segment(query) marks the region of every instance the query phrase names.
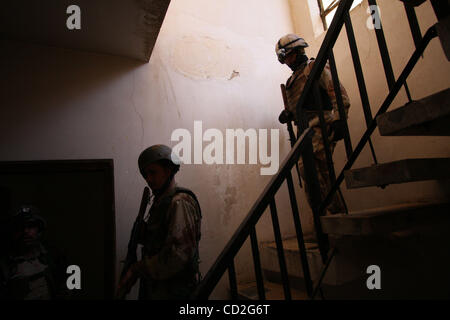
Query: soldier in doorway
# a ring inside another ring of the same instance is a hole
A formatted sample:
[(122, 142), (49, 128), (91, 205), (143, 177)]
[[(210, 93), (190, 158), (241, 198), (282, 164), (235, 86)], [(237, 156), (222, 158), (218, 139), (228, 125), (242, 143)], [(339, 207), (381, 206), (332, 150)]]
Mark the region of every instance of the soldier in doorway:
[(199, 264), (199, 243), (201, 235), (201, 212), (199, 203), (195, 195), (191, 190), (177, 186), (174, 177), (180, 167), (178, 159), (172, 152), (170, 147), (163, 145), (154, 145), (143, 151), (139, 157), (138, 162), (140, 171), (153, 193), (152, 203), (142, 231), (141, 242), (143, 246), (143, 258), (131, 266), (119, 284), (117, 292), (129, 292), (131, 288), (139, 277), (141, 282), (139, 295), (139, 299), (165, 300), (174, 299), (187, 299), (196, 287), (200, 281)]
[(46, 221), (40, 216), (39, 211), (36, 207), (22, 204), (8, 223), (8, 230), (10, 230), (10, 246), (7, 250), (3, 250), (0, 255), (0, 299), (17, 300), (40, 300), (61, 299), (67, 297), (66, 278), (66, 269), (67, 265), (64, 256), (53, 250), (49, 250), (42, 244), (41, 239), (43, 233), (46, 227)]
[[(287, 65), (293, 72), (286, 84), (286, 94), (288, 102), (288, 110), (282, 112), (279, 119), (293, 120), (298, 125), (299, 123), (297, 118), (296, 107), (305, 85), (315, 62), (314, 58), (308, 58), (305, 53), (305, 48), (309, 46), (304, 39), (294, 34), (288, 34), (281, 38), (276, 45), (276, 52), (280, 63)], [(319, 79), (319, 90), (323, 104), (324, 116), (331, 154), (333, 152), (337, 141), (343, 139), (345, 127), (343, 120), (339, 116), (338, 107), (330, 68), (328, 63), (327, 63)], [(332, 186), (329, 173), (320, 125), (317, 106), (312, 98), (308, 97), (303, 109), (306, 121), (313, 130), (315, 135), (312, 138), (313, 149), (316, 169), (320, 186), (321, 196), (323, 201)], [(343, 200), (340, 195), (336, 193), (327, 209), (326, 214), (333, 214), (345, 212), (345, 206)], [(340, 84), (345, 113), (348, 115), (348, 111), (350, 104), (348, 96), (344, 87)], [(300, 158), (299, 165), (300, 173), (303, 179), (305, 175), (302, 160)], [(305, 189), (310, 206), (311, 204), (311, 198), (308, 186), (306, 184)]]

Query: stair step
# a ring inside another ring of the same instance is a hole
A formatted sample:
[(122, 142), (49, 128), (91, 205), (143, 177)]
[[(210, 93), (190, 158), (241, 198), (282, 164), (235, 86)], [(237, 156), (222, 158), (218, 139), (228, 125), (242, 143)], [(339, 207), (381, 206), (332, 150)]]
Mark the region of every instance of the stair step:
[[(244, 300), (259, 300), (259, 297), (256, 282), (249, 282), (251, 283), (238, 284), (238, 298)], [(268, 281), (264, 281), (264, 284), (266, 300), (285, 300), (284, 290), (282, 285), (277, 283), (273, 283)], [(294, 289), (291, 288), (291, 296), (293, 300), (308, 300), (309, 298), (306, 292)]]
[(348, 170), (344, 173), (347, 188), (350, 189), (374, 186), (379, 186), (409, 182), (420, 181), (450, 179), (450, 158), (425, 158), (423, 159), (407, 159), (381, 164), (374, 165), (369, 167)]
[(448, 61), (450, 61), (450, 16), (449, 16), (438, 22), (436, 26), (438, 35), (439, 38), (443, 49)]
[(399, 0), (406, 4), (411, 6), (415, 7), (419, 6), (427, 0)]
[(404, 106), (389, 112), (387, 112), (377, 117), (377, 122), (380, 135), (385, 136), (450, 136), (450, 89), (446, 89), (422, 99), (409, 103)]
[(419, 225), (425, 224), (441, 217), (448, 217), (450, 214), (450, 203), (429, 203), (423, 202), (421, 203), (415, 203), (403, 204), (380, 208), (365, 210), (348, 214), (339, 214), (321, 217), (322, 226), (324, 233), (335, 235), (354, 235), (358, 236), (375, 235), (379, 235), (404, 230)]
[[(283, 246), (290, 286), (301, 291), (305, 291), (305, 287), (301, 257), (297, 242), (297, 237), (292, 238), (283, 239)], [(281, 275), (277, 251), (275, 242), (260, 243), (260, 255), (264, 278), (271, 282), (277, 283), (281, 283)], [(323, 281), (324, 285), (336, 286), (353, 280), (358, 272), (350, 265), (341, 259), (338, 253), (329, 266), (327, 273)], [(317, 282), (323, 265), (322, 260), (317, 243), (305, 243), (309, 268), (312, 280)]]

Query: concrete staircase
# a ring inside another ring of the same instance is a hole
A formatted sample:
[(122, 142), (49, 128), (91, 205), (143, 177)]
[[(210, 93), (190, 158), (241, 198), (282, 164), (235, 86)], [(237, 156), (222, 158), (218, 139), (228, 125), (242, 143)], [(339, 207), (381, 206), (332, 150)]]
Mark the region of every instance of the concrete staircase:
[(376, 186), (385, 186), (391, 184), (397, 184), (411, 182), (431, 180), (442, 180), (450, 178), (450, 158), (425, 158), (423, 159), (408, 159), (375, 165), (368, 167), (350, 170), (345, 172), (345, 177), (347, 189), (351, 189), (358, 188)]
[(450, 118), (450, 89), (446, 89), (430, 96), (411, 103), (399, 108), (381, 115), (377, 119), (380, 135), (384, 136), (450, 136), (450, 130), (449, 122)]
[[(341, 214), (333, 216), (322, 217), (324, 232), (331, 234), (348, 235), (366, 235), (381, 234), (407, 228), (411, 228), (435, 217), (439, 217), (443, 215), (450, 215), (450, 201), (446, 203), (407, 203), (385, 208), (379, 208), (353, 213), (349, 215)], [(450, 136), (450, 88), (408, 104), (392, 111), (384, 113), (377, 118), (377, 122), (381, 136)], [(450, 158), (424, 158), (420, 159), (406, 159), (345, 171), (345, 178), (347, 189), (378, 186), (383, 187), (390, 184), (396, 184), (430, 180), (450, 180)]]
[[(329, 235), (332, 246), (336, 246), (338, 250), (329, 267), (322, 284), (325, 299), (384, 299), (425, 298), (450, 296), (450, 289), (446, 286), (436, 288), (435, 282), (450, 283), (450, 276), (446, 270), (436, 271), (442, 265), (450, 265), (450, 252), (447, 245), (447, 233), (450, 227), (450, 200), (446, 202), (414, 202), (379, 208), (321, 217), (323, 232)], [(409, 135), (425, 135), (450, 136), (450, 88), (382, 115), (376, 119), (382, 136)], [(426, 159), (407, 159), (350, 170), (345, 173), (346, 184), (349, 189), (407, 183), (417, 181), (450, 179), (450, 158), (430, 158)], [(261, 261), (267, 300), (284, 300), (284, 294), (275, 242), (260, 243)], [(308, 299), (304, 284), (301, 260), (296, 238), (283, 239), (283, 245), (293, 301)], [(366, 286), (367, 275), (364, 270), (371, 264), (381, 265), (384, 270), (388, 270), (384, 283), (389, 287), (377, 292), (368, 290)], [(323, 263), (313, 236), (306, 240), (307, 257), (313, 282), (317, 282)], [(256, 281), (238, 285), (238, 294), (240, 299), (258, 300)]]
[[(338, 248), (322, 283), (322, 289), (325, 299), (339, 300), (356, 299), (376, 300), (381, 299), (430, 299), (450, 296), (450, 289), (446, 284), (450, 283), (450, 275), (446, 269), (450, 262), (450, 252), (448, 248), (448, 232), (450, 225), (449, 203), (433, 207), (422, 204), (412, 204), (380, 209), (374, 209), (363, 212), (347, 215), (348, 225), (338, 225), (341, 217), (329, 216), (322, 218), (325, 232), (329, 232), (331, 246)], [(275, 242), (260, 243), (261, 262), (263, 271), (266, 300), (285, 300)], [(292, 300), (305, 300), (309, 299), (305, 289), (300, 254), (295, 237), (283, 240), (283, 245), (291, 290)], [(322, 263), (316, 243), (306, 242), (307, 254), (312, 278), (315, 284), (322, 268)], [(366, 286), (368, 275), (366, 271), (369, 265), (378, 265), (382, 273), (382, 290), (368, 290)], [(258, 300), (256, 281), (238, 285), (238, 298), (245, 300)], [(414, 215), (414, 211), (422, 220), (414, 220), (405, 226), (408, 214)], [(392, 218), (399, 216), (397, 228), (391, 227)], [(433, 209), (439, 213), (427, 217), (425, 213), (433, 213)], [(435, 287), (437, 282), (444, 285)], [(384, 215), (385, 222), (379, 217)], [(365, 214), (367, 219), (360, 219)], [(370, 216), (376, 217), (371, 222)]]
[[(447, 269), (450, 264), (450, 250), (448, 250), (448, 231), (450, 227), (450, 200), (443, 202), (413, 202), (349, 213), (321, 217), (323, 231), (329, 236), (331, 247), (338, 249), (322, 282), (322, 288), (326, 299), (430, 299), (450, 296), (450, 274)], [(376, 119), (381, 136), (450, 136), (450, 89), (446, 89), (421, 99), (407, 104), (395, 110), (384, 113)], [(426, 158), (424, 159), (406, 159), (345, 171), (345, 178), (348, 189), (407, 183), (418, 181), (450, 179), (450, 158)], [(282, 284), (279, 261), (275, 242), (260, 243), (260, 254), (267, 300), (281, 300), (285, 298)], [(305, 288), (300, 254), (296, 238), (283, 239), (283, 246), (291, 291), (293, 300), (308, 299)], [(308, 262), (312, 279), (314, 283), (318, 280), (323, 265), (317, 245), (313, 236), (305, 240)], [(447, 58), (450, 62), (450, 17), (441, 18), (437, 15), (439, 20), (437, 27), (438, 35)], [(383, 276), (382, 284), (383, 290), (368, 290), (366, 283), (368, 276), (366, 269), (372, 264), (380, 266)], [(258, 300), (256, 281), (238, 285), (238, 294), (240, 299)], [(414, 7), (422, 4), (426, 0), (401, 0), (405, 3)]]
[(390, 207), (377, 208), (355, 212), (350, 212), (350, 214), (340, 214), (321, 217), (322, 226), (325, 233), (335, 235), (369, 236), (378, 235), (382, 235), (413, 228), (420, 225), (434, 221), (439, 221), (439, 219), (450, 217), (450, 202), (448, 203), (413, 203), (390, 206)]
[[(373, 299), (440, 298), (450, 296), (450, 289), (447, 285), (437, 288), (435, 284), (440, 281), (444, 284), (450, 283), (450, 276), (446, 270), (437, 271), (441, 266), (450, 264), (450, 254), (447, 234), (450, 227), (450, 198), (448, 202), (412, 202), (385, 207), (321, 217), (323, 231), (330, 236), (332, 246), (336, 246), (338, 250), (329, 267), (322, 284), (325, 299)], [(450, 88), (382, 115), (377, 119), (381, 135), (450, 135)], [(431, 158), (427, 159), (407, 159), (346, 171), (345, 176), (347, 189), (388, 185), (418, 181), (450, 179), (450, 158)], [(260, 243), (261, 261), (267, 300), (285, 300), (275, 242)], [(296, 238), (283, 239), (283, 245), (293, 301), (308, 299), (305, 288), (300, 254)], [(312, 279), (314, 283), (318, 280), (323, 263), (314, 237), (310, 236), (306, 241), (307, 256)], [(388, 286), (379, 291), (369, 291), (366, 286), (367, 275), (364, 270), (371, 264), (381, 265), (383, 271), (386, 275), (383, 282)], [(256, 281), (238, 285), (238, 298), (243, 299), (258, 300)]]

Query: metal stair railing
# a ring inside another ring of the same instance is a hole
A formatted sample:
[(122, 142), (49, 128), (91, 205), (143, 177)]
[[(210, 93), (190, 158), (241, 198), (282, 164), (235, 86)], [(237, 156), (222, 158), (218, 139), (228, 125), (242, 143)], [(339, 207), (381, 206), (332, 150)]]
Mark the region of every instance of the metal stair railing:
[[(238, 297), (234, 258), (248, 237), (250, 236), (259, 299), (265, 300), (265, 293), (255, 227), (261, 216), (268, 207), (270, 208), (285, 299), (291, 300), (290, 288), (274, 197), (285, 179), (287, 182), (305, 283), (308, 296), (313, 299), (320, 289), (321, 284), (331, 260), (336, 252), (336, 248), (330, 249), (328, 236), (322, 232), (320, 217), (324, 215), (325, 211), (344, 179), (344, 172), (350, 169), (365, 146), (369, 144), (374, 161), (377, 164), (375, 151), (370, 138), (377, 125), (375, 118), (387, 110), (400, 90), (404, 86), (410, 102), (412, 100), (406, 82), (409, 75), (429, 43), (437, 34), (435, 26), (430, 27), (423, 37), (419, 39), (415, 30), (417, 26), (410, 7), (405, 6), (416, 48), (396, 82), (382, 28), (376, 29), (377, 41), (389, 89), (389, 93), (374, 117), (372, 115), (368, 96), (349, 13), (353, 0), (341, 0), (319, 51), (313, 67), (296, 106), (299, 132), (300, 136), (281, 166), (280, 170), (271, 180), (225, 247), (191, 297), (195, 299), (207, 299), (228, 268), (231, 295), (234, 300)], [(344, 24), (346, 29), (367, 128), (367, 129), (353, 151), (345, 114), (336, 65), (333, 52), (333, 48)], [(314, 225), (323, 265), (318, 281), (314, 287), (310, 273), (291, 171), (302, 156), (305, 172), (305, 181), (310, 191)], [(339, 114), (344, 123), (344, 138), (347, 162), (336, 179), (323, 112), (323, 106), (319, 92), (319, 79), (328, 61), (331, 70)], [(325, 198), (321, 199), (319, 183), (313, 157), (313, 149), (311, 139), (314, 133), (305, 120), (303, 107), (307, 97), (311, 93), (315, 96), (330, 177), (333, 185)], [(368, 0), (370, 5), (376, 5), (376, 0)]]
[[(287, 182), (294, 223), (296, 231), (298, 246), (300, 250), (301, 260), (307, 293), (311, 297), (314, 290), (306, 254), (306, 250), (293, 181), (292, 170), (302, 156), (305, 169), (308, 173), (306, 181), (317, 193), (319, 186), (313, 160), (312, 137), (313, 133), (312, 129), (306, 129), (299, 138), (281, 165), (277, 175), (274, 175), (243, 221), (201, 282), (191, 297), (195, 299), (207, 299), (228, 268), (231, 295), (233, 299), (237, 299), (237, 283), (234, 262), (234, 258), (248, 237), (250, 237), (259, 299), (265, 300), (265, 293), (256, 232), (256, 225), (262, 215), (269, 206), (272, 222), (284, 291), (285, 299), (291, 301), (291, 294), (277, 212), (275, 197), (283, 182)], [(316, 232), (321, 233), (320, 219), (314, 219)]]
[[(274, 197), (284, 180), (287, 182), (301, 260), (306, 290), (310, 298), (319, 288), (313, 288), (306, 252), (291, 171), (302, 155), (305, 172), (305, 179), (312, 197), (314, 226), (320, 250), (325, 266), (322, 273), (324, 273), (330, 261), (327, 255), (329, 247), (328, 237), (322, 232), (318, 207), (321, 203), (320, 188), (314, 163), (311, 137), (313, 133), (311, 129), (305, 128), (283, 163), (277, 175), (273, 177), (246, 217), (225, 247), (191, 297), (195, 299), (207, 299), (212, 291), (228, 268), (231, 295), (235, 300), (237, 296), (236, 271), (235, 273), (234, 258), (249, 235), (252, 243), (252, 249), (258, 293), (260, 299), (265, 300), (265, 294), (258, 249), (255, 227), (259, 219), (268, 206), (270, 207), (283, 287), (286, 301), (291, 299), (290, 288), (281, 236)], [(331, 43), (335, 42), (342, 26), (344, 13), (348, 11), (354, 0), (345, 0), (340, 3), (334, 18), (327, 33), (310, 77), (317, 79), (318, 69), (323, 70), (326, 60), (323, 54), (324, 50), (328, 51)], [(311, 89), (311, 81), (308, 81), (299, 102), (298, 106), (305, 102), (305, 96)], [(343, 111), (341, 96), (340, 98), (341, 111)], [(323, 114), (321, 118), (322, 130), (323, 128)], [(331, 162), (331, 157), (327, 154), (327, 159)]]
[[(346, 9), (350, 7), (353, 1), (342, 0), (342, 12), (337, 11), (329, 30), (340, 30), (343, 21), (346, 27), (347, 35), (357, 78), (362, 103), (367, 125), (367, 129), (354, 150), (350, 153), (351, 148), (347, 124), (344, 141), (346, 144), (347, 162), (337, 178), (331, 177), (333, 184), (327, 195), (316, 209), (312, 208), (315, 216), (322, 216), (335, 195), (344, 179), (344, 172), (350, 169), (367, 143), (369, 143), (375, 163), (377, 163), (374, 150), (370, 138), (377, 125), (376, 118), (387, 110), (404, 85), (410, 103), (412, 99), (406, 81), (409, 75), (432, 39), (437, 36), (436, 25), (430, 27), (423, 37), (419, 39), (415, 30), (417, 22), (412, 15), (410, 7), (405, 6), (405, 11), (410, 22), (412, 35), (415, 41), (416, 49), (397, 80), (395, 79), (381, 23), (379, 28), (374, 28), (376, 33), (378, 46), (383, 64), (389, 91), (388, 95), (374, 117), (372, 119), (368, 98), (358, 54), (354, 35), (349, 14)], [(333, 78), (339, 112), (342, 119), (342, 100), (340, 96), (338, 77), (332, 49), (338, 35), (332, 34), (326, 35), (315, 64), (297, 105), (297, 115), (301, 120), (304, 101), (312, 87), (318, 87), (317, 81), (324, 68), (328, 56)], [(316, 288), (320, 288), (321, 282), (326, 272), (326, 268), (332, 257), (328, 258), (324, 248), (318, 242), (324, 266)], [(327, 154), (328, 166), (332, 168), (331, 153), (327, 148), (326, 138), (324, 142)], [(322, 137), (326, 137), (323, 121), (321, 116)], [(442, 13), (435, 10), (437, 17), (446, 16), (448, 12)], [(369, 5), (376, 5), (376, 0), (368, 0)], [(322, 106), (319, 98), (318, 110), (322, 113)], [(307, 128), (307, 124), (302, 122), (303, 128)], [(312, 299), (317, 294), (315, 290)], [(330, 169), (330, 173), (335, 172)]]
[(426, 48), (432, 39), (437, 36), (436, 28), (432, 25), (427, 31), (413, 54), (389, 93), (376, 114), (374, 119), (369, 123), (368, 128), (364, 134), (342, 170), (335, 183), (322, 203), (319, 208), (319, 212), (322, 212), (331, 201), (333, 194), (337, 191), (339, 186), (344, 181), (344, 172), (350, 169), (366, 144), (369, 140), (377, 125), (376, 117), (387, 111), (393, 101), (403, 85), (405, 84), (407, 78), (420, 58)]
[[(311, 92), (317, 93), (319, 79), (328, 60), (332, 76), (340, 119), (344, 120), (345, 125), (344, 140), (347, 157), (347, 162), (337, 179), (334, 172), (334, 167), (327, 137), (326, 125), (323, 116), (323, 106), (320, 97), (315, 93), (320, 125), (330, 178), (333, 185), (324, 200), (312, 204), (314, 215), (319, 217), (323, 215), (326, 208), (331, 202), (336, 192), (340, 192), (339, 188), (344, 178), (344, 171), (349, 170), (364, 147), (368, 142), (375, 164), (377, 164), (375, 151), (370, 138), (376, 126), (376, 117), (386, 111), (400, 90), (404, 85), (409, 101), (412, 101), (406, 82), (407, 78), (428, 44), (436, 35), (435, 25), (431, 27), (425, 35), (417, 44), (417, 48), (397, 81), (395, 79), (381, 23), (379, 23), (379, 28), (374, 28), (389, 90), (389, 94), (374, 118), (372, 114), (365, 82), (349, 12), (353, 0), (341, 0), (329, 29), (324, 39), (311, 72), (296, 107), (297, 113), (297, 119), (301, 119), (299, 125), (300, 134), (308, 125), (305, 120), (303, 107), (307, 98)], [(351, 53), (367, 128), (356, 148), (353, 151), (341, 95), (339, 79), (333, 52), (334, 45), (344, 24), (346, 29), (347, 36)], [(326, 239), (318, 239), (323, 263), (325, 264), (328, 259), (327, 252), (329, 245)], [(368, 0), (369, 5), (377, 5), (376, 0)], [(413, 38), (415, 32), (412, 30)]]

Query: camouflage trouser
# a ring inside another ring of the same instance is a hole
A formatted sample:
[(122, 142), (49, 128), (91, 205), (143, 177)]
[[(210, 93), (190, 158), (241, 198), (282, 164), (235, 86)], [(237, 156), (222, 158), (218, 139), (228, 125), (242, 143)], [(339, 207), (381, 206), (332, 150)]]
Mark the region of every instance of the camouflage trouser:
[[(323, 200), (327, 195), (332, 186), (331, 179), (330, 181), (329, 173), (323, 141), (320, 127), (313, 127), (314, 132), (314, 136), (312, 137), (312, 141), (314, 156), (315, 167), (317, 172), (318, 179), (320, 186), (321, 200)], [(345, 211), (345, 206), (343, 200), (338, 192), (336, 192), (333, 197), (331, 202), (327, 208), (327, 209), (331, 214), (344, 213)], [(302, 158), (298, 161), (301, 176), (304, 182), (305, 180), (304, 168), (303, 166)], [(309, 188), (305, 182), (305, 190), (307, 197), (307, 199), (311, 207), (311, 196)], [(331, 155), (333, 153), (336, 143), (337, 142), (329, 142)]]

